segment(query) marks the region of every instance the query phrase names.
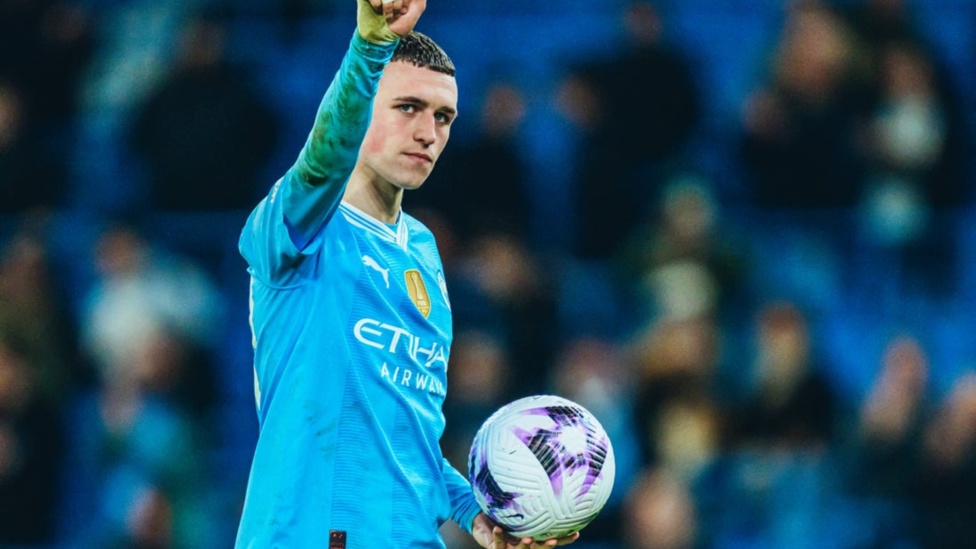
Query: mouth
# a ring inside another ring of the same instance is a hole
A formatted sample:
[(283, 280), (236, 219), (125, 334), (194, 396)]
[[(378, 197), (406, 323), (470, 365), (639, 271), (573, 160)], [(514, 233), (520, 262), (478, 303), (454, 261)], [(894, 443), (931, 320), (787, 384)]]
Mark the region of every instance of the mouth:
[(433, 161), (432, 157), (424, 153), (404, 153), (405, 155), (418, 161), (427, 164), (431, 164)]

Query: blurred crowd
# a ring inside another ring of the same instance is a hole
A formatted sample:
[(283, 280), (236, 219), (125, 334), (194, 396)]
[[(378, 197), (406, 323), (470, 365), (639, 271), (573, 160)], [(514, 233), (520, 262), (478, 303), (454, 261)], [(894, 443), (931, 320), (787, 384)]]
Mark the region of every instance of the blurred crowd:
[[(609, 431), (617, 462), (617, 481), (608, 505), (575, 546), (585, 549), (976, 547), (976, 211), (973, 206), (976, 117), (976, 5), (966, 0), (752, 0), (730, 3), (624, 0), (536, 5), (500, 0), (485, 5), (430, 3), (423, 30), (443, 44), (459, 68), (462, 114), (445, 155), (424, 187), (405, 196), (404, 207), (438, 235), (455, 317), (443, 450), (462, 472), (476, 428), (498, 406), (524, 395), (553, 392), (585, 405)], [(337, 0), (4, 0), (0, 5), (0, 547), (208, 548), (232, 545), (256, 433), (247, 320), (247, 275), (235, 242), (249, 210), (293, 161), (352, 31), (349, 7)], [(455, 526), (442, 529), (451, 549), (474, 547)]]

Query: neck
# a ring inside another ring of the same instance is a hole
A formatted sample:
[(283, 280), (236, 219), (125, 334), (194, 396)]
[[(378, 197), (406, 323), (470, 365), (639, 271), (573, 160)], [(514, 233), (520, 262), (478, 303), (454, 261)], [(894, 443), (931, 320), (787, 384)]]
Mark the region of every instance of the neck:
[(366, 178), (355, 172), (350, 179), (342, 199), (369, 215), (382, 222), (391, 224), (396, 222), (400, 211), (403, 189), (395, 186), (383, 180), (375, 178)]

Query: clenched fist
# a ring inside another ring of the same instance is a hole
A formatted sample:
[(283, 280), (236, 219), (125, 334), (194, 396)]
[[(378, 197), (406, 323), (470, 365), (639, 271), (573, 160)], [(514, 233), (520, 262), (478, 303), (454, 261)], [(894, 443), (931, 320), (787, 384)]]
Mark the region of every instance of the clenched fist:
[(358, 4), (357, 22), (360, 35), (368, 41), (379, 44), (393, 42), (406, 35), (413, 29), (426, 7), (426, 0), (357, 0)]

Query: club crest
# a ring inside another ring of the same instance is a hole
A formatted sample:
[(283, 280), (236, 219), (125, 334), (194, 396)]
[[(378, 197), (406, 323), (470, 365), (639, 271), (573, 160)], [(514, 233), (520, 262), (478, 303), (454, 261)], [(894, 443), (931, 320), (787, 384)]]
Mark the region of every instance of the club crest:
[(419, 311), (425, 318), (429, 317), (431, 309), (431, 303), (429, 295), (421, 274), (418, 270), (412, 269), (405, 271), (404, 275), (408, 292), (411, 299)]

